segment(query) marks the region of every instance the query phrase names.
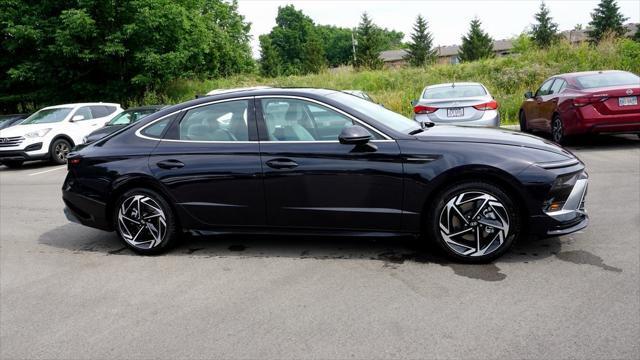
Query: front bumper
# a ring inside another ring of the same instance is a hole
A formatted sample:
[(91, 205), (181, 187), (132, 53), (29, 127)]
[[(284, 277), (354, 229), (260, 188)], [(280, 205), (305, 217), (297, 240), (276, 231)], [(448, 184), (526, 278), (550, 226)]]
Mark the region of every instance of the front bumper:
[(588, 178), (586, 173), (582, 172), (560, 210), (552, 211), (544, 211), (542, 215), (534, 216), (531, 220), (532, 229), (535, 234), (546, 236), (557, 236), (569, 234), (583, 229), (587, 227), (589, 223), (589, 218), (585, 206), (585, 199), (588, 187)]
[(0, 150), (0, 164), (4, 161), (22, 161), (37, 160), (41, 160), (48, 159), (49, 155), (48, 153), (29, 152), (22, 150)]

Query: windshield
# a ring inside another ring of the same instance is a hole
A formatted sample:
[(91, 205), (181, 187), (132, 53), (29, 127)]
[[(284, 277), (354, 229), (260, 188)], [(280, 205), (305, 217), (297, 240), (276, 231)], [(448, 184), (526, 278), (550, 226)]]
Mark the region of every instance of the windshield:
[(108, 125), (127, 125), (134, 122), (138, 121), (144, 117), (156, 111), (155, 109), (142, 109), (138, 110), (128, 110), (123, 112), (115, 117), (106, 124)]
[(418, 123), (404, 116), (389, 110), (379, 105), (355, 96), (343, 93), (344, 92), (336, 92), (327, 96), (335, 99), (348, 106), (382, 123), (393, 130), (404, 133), (408, 133), (422, 127)]
[(35, 124), (52, 123), (59, 122), (65, 119), (67, 115), (71, 112), (72, 108), (54, 108), (50, 109), (43, 109), (35, 113), (27, 118), (21, 125), (30, 124)]
[(610, 72), (608, 73), (602, 73), (580, 76), (576, 79), (581, 88), (585, 89), (592, 88), (616, 86), (631, 85), (640, 85), (640, 77), (632, 73), (626, 72)]
[(487, 95), (486, 91), (482, 86), (478, 85), (454, 85), (450, 86), (445, 86), (430, 88), (426, 88), (422, 96), (423, 99), (446, 99), (455, 98), (474, 97), (478, 97)]

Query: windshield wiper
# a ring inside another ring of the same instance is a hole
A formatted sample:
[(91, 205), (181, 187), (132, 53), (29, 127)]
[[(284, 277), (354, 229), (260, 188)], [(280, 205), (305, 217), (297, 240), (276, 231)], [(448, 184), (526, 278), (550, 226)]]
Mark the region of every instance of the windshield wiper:
[(419, 129), (415, 129), (409, 132), (409, 135), (415, 135), (419, 133), (424, 132), (424, 129), (422, 128), (417, 128)]

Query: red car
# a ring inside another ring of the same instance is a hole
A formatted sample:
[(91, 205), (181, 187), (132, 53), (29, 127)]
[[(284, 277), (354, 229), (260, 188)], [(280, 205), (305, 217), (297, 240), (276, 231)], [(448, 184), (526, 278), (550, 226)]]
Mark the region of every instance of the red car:
[(535, 93), (527, 92), (519, 114), (521, 130), (527, 132), (539, 131), (551, 134), (554, 141), (560, 144), (568, 136), (592, 133), (637, 133), (640, 137), (640, 104), (638, 100), (640, 96), (640, 77), (632, 73), (624, 71), (594, 71), (562, 74), (547, 79)]

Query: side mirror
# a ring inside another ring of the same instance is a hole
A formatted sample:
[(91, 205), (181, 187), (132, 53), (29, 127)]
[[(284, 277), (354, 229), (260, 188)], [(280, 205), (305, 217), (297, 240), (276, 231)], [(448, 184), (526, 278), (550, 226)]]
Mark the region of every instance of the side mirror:
[(524, 96), (526, 99), (530, 99), (534, 97), (533, 93), (531, 91), (527, 91), (524, 95)]
[(85, 119), (84, 115), (82, 115), (78, 114), (80, 115), (75, 115), (71, 118), (70, 122), (74, 122), (83, 120)]
[(343, 144), (360, 145), (368, 143), (372, 137), (371, 133), (362, 126), (354, 125), (356, 126), (345, 127), (341, 132), (338, 138), (340, 143)]
[(418, 100), (416, 99), (412, 100), (411, 99), (411, 103), (410, 101), (412, 107), (415, 107), (418, 102)]

